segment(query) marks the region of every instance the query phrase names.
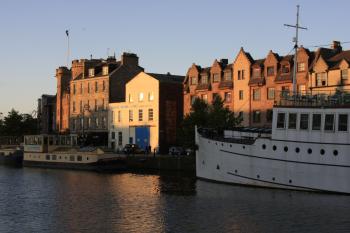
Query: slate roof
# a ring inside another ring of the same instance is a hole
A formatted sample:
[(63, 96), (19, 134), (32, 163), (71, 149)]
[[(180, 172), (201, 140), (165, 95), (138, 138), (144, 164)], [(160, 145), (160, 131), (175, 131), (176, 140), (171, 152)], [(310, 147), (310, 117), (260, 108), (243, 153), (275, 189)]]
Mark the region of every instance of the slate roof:
[(184, 80), (185, 76), (175, 75), (171, 75), (170, 73), (166, 74), (149, 73), (146, 73), (161, 82), (172, 83), (182, 83)]

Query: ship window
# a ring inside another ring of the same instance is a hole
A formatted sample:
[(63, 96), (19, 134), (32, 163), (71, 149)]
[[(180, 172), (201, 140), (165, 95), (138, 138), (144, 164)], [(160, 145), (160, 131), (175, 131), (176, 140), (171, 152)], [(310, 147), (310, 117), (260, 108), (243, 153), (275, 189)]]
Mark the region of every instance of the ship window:
[(323, 149), (321, 149), (320, 152), (321, 155), (324, 155), (325, 154), (325, 150)]
[(80, 155), (78, 156), (77, 157), (77, 161), (82, 161), (82, 156)]
[(285, 128), (285, 113), (278, 113), (277, 122), (277, 128)]
[(71, 155), (70, 157), (70, 161), (75, 161), (75, 159), (74, 155)]
[(334, 114), (326, 114), (325, 117), (325, 121), (324, 130), (329, 131), (333, 131), (334, 129)]
[(274, 151), (278, 148), (274, 145), (273, 148)]
[(306, 130), (308, 129), (309, 115), (307, 114), (301, 114), (300, 117), (300, 129), (302, 130)]
[(260, 177), (260, 175), (257, 175), (258, 180)]
[(311, 154), (312, 153), (312, 149), (310, 147), (307, 152), (309, 153), (307, 154)]
[(300, 148), (297, 147), (295, 150), (296, 153), (299, 153), (300, 152)]
[(286, 152), (288, 151), (288, 147), (286, 145), (284, 148), (285, 153)]
[(220, 166), (218, 164), (216, 168), (218, 170), (220, 170)]
[(266, 149), (266, 145), (264, 143), (262, 146), (262, 149)]
[(296, 129), (297, 114), (295, 113), (289, 113), (288, 128), (291, 129)]
[(333, 153), (334, 156), (337, 156), (338, 155), (338, 151), (336, 150), (334, 150)]
[(46, 160), (50, 160), (50, 155), (46, 155)]
[(57, 156), (56, 155), (52, 155), (52, 160), (57, 160)]
[(292, 183), (292, 180), (289, 180), (289, 183)]
[(338, 119), (338, 131), (347, 131), (348, 129), (348, 115), (346, 114), (339, 114)]
[(273, 177), (272, 180), (275, 181), (275, 177)]
[(312, 117), (312, 130), (321, 130), (321, 114), (313, 114)]

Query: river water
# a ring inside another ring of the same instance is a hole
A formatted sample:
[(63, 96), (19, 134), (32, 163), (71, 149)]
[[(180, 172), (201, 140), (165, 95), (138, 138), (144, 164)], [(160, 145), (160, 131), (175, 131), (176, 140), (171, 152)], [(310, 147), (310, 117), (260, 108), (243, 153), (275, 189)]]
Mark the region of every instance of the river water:
[(350, 196), (346, 196), (256, 188), (220, 184), (197, 180), (192, 177), (179, 174), (148, 175), (142, 174), (104, 174), (89, 172), (27, 168), (19, 169), (0, 166), (0, 232), (61, 232), (134, 232), (141, 233), (174, 232), (178, 233), (195, 232), (221, 233), (230, 232), (246, 232), (250, 233), (259, 232), (350, 232)]

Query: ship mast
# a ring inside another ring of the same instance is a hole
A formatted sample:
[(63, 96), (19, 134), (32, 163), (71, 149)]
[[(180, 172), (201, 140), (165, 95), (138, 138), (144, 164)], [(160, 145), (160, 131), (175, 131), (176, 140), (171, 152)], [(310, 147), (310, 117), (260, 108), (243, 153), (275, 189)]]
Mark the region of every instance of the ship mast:
[(297, 90), (296, 86), (296, 82), (297, 64), (297, 60), (298, 42), (298, 30), (301, 29), (307, 30), (307, 28), (299, 26), (299, 10), (300, 6), (298, 4), (297, 7), (297, 11), (296, 24), (294, 25), (284, 24), (284, 26), (291, 27), (295, 28), (296, 32), (294, 39), (293, 37), (293, 42), (295, 42), (294, 48), (295, 52), (294, 57), (293, 77), (293, 94), (295, 97)]

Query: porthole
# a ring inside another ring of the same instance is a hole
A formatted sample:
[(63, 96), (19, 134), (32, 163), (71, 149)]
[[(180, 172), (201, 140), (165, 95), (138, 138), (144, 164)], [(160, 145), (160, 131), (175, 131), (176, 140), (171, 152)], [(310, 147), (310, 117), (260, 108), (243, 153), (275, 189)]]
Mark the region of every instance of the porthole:
[(216, 168), (218, 171), (220, 168), (220, 166), (218, 164)]
[(89, 160), (89, 157), (87, 157), (87, 160)]
[(300, 152), (300, 148), (296, 147), (298, 148), (295, 148), (295, 152), (298, 153)]
[(325, 154), (325, 150), (323, 149), (321, 149), (320, 152), (321, 155), (324, 155)]
[(235, 169), (235, 173), (238, 173), (237, 169), (236, 171)]
[(223, 142), (222, 144), (221, 142), (221, 146), (224, 146)]
[(277, 147), (274, 145), (272, 149), (275, 151), (276, 151)]
[(266, 150), (264, 149), (266, 149), (266, 145), (264, 143), (262, 146), (262, 149)]
[(230, 144), (230, 147), (232, 147), (232, 144)]
[(337, 156), (338, 155), (338, 151), (336, 150), (334, 150), (333, 153), (334, 156)]
[(202, 162), (203, 166), (205, 163), (204, 159)]
[(275, 177), (273, 177), (272, 180), (275, 181)]
[(307, 150), (308, 154), (311, 154), (312, 153), (312, 149), (310, 148)]
[(217, 145), (217, 142), (215, 142), (215, 145)]
[(258, 180), (260, 177), (260, 175), (257, 175)]
[(207, 142), (210, 144), (210, 141)]
[(284, 148), (285, 153), (286, 152), (288, 151), (288, 147), (286, 145)]
[(245, 146), (241, 147), (244, 149), (245, 149)]
[(292, 180), (289, 180), (289, 183), (292, 183)]

